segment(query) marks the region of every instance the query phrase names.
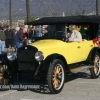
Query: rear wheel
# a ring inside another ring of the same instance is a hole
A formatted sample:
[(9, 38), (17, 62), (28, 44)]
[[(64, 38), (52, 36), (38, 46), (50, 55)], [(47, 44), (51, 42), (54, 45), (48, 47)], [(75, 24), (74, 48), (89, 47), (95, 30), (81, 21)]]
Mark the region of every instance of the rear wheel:
[(64, 85), (65, 77), (65, 67), (62, 61), (58, 59), (56, 59), (51, 63), (53, 64), (50, 64), (47, 75), (47, 82), (49, 89), (51, 93), (57, 93), (61, 92), (62, 89)]
[(100, 54), (97, 52), (94, 57), (93, 65), (94, 63), (93, 68), (90, 69), (91, 77), (94, 78), (98, 78), (100, 74)]

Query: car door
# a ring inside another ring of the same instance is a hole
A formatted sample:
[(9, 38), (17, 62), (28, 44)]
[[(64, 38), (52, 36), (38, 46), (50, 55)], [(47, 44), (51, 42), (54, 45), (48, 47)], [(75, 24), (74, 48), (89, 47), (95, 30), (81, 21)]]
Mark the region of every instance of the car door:
[(92, 40), (87, 40), (89, 41), (83, 41), (81, 44), (82, 52), (83, 50), (82, 59), (83, 61), (86, 60), (91, 50), (94, 46), (94, 44)]
[(82, 61), (82, 53), (81, 42), (69, 42), (68, 45), (69, 50), (69, 54), (68, 59), (69, 57), (68, 62), (69, 64), (78, 62)]

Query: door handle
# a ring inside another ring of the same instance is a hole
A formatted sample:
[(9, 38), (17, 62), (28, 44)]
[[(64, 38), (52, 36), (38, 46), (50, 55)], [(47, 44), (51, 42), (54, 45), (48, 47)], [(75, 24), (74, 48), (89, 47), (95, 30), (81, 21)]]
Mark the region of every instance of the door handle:
[(94, 45), (89, 45), (92, 47)]
[(78, 48), (81, 48), (79, 45)]

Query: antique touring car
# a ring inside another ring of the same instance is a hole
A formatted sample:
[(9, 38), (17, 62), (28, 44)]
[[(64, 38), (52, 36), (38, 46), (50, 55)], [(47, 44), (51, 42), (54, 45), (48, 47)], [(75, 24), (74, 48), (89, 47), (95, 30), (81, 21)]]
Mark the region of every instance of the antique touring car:
[[(0, 68), (0, 84), (3, 85), (7, 84), (11, 84), (11, 82), (15, 80), (13, 76), (17, 73), (27, 72), (25, 73), (32, 72), (29, 74), (32, 74), (34, 79), (45, 80), (51, 93), (59, 93), (63, 89), (65, 78), (67, 73), (76, 73), (86, 69), (89, 69), (91, 74), (91, 78), (98, 78), (100, 74), (100, 49), (99, 45), (100, 39), (100, 17), (98, 16), (68, 16), (66, 17), (50, 17), (42, 18), (38, 20), (30, 22), (28, 22), (28, 25), (47, 25), (47, 33), (50, 29), (49, 26), (56, 26), (58, 33), (57, 32), (55, 33), (51, 36), (45, 36), (46, 32), (43, 37), (33, 37), (32, 39), (32, 43), (28, 45), (23, 46), (19, 48), (16, 55), (12, 52), (8, 52), (0, 55), (0, 63), (1, 61)], [(82, 35), (82, 41), (78, 42), (70, 42), (66, 40), (66, 35), (70, 29), (66, 28), (70, 25), (76, 25), (79, 30), (79, 31), (84, 33), (84, 35)], [(84, 32), (79, 28), (83, 27), (84, 28)]]

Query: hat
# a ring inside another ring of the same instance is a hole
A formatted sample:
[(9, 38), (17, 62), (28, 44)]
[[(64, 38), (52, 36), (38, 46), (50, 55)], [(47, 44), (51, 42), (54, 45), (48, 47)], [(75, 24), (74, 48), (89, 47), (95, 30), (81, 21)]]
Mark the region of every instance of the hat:
[(69, 30), (75, 30), (76, 29), (76, 25), (70, 25), (69, 28)]

